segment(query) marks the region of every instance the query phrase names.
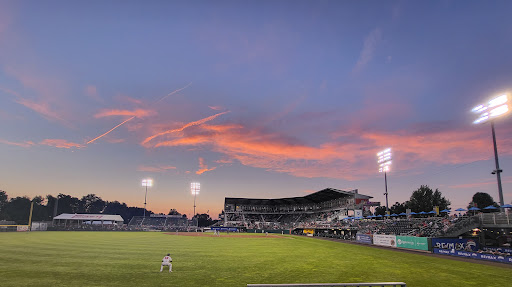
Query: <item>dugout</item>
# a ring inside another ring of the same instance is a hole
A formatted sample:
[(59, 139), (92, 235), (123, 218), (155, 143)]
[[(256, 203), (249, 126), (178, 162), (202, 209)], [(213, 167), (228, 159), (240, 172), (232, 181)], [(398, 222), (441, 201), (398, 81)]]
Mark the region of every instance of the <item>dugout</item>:
[(62, 226), (66, 227), (70, 226), (93, 225), (91, 224), (102, 225), (123, 225), (124, 219), (119, 215), (92, 214), (70, 214), (64, 213), (54, 217), (53, 222), (53, 226)]

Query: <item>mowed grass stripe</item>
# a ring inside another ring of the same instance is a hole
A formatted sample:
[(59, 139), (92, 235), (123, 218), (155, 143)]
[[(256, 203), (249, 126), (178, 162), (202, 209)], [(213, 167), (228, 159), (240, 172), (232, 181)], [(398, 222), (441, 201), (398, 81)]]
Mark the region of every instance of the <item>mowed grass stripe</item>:
[[(248, 283), (294, 283), (404, 281), (410, 286), (507, 286), (512, 280), (512, 268), (507, 266), (497, 267), (390, 250), (296, 236), (247, 238), (224, 235), (220, 237), (200, 237), (180, 236), (148, 232), (34, 232), (30, 233), (0, 233), (0, 285), (5, 286), (244, 286)], [(159, 272), (161, 258), (169, 251), (172, 252), (174, 273)]]

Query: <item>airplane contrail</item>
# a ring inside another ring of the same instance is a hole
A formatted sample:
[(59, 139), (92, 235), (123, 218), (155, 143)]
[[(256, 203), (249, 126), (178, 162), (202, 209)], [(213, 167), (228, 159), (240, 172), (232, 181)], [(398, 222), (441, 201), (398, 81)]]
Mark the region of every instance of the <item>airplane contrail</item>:
[(101, 135), (87, 142), (86, 144), (89, 144), (104, 136), (108, 134), (120, 126), (129, 121), (133, 119), (134, 118), (136, 117), (134, 116), (132, 116), (132, 117), (128, 119), (117, 125), (113, 128)]
[(147, 143), (153, 139), (159, 136), (176, 132), (178, 132), (182, 131), (187, 128), (192, 126), (199, 125), (212, 120), (221, 115), (228, 113), (230, 111), (226, 111), (208, 117), (206, 118), (200, 119), (200, 120), (188, 123), (181, 127), (176, 129), (169, 130), (156, 134), (145, 139), (142, 143), (142, 144), (146, 144)]
[[(117, 125), (113, 128), (101, 135), (91, 140), (86, 143), (87, 144), (91, 143), (104, 136), (108, 134), (117, 128), (121, 126), (127, 122), (135, 118), (137, 116), (132, 116), (132, 117), (124, 121)], [(184, 87), (176, 90), (168, 94), (155, 102), (154, 103), (154, 104), (158, 103), (163, 100), (169, 96), (174, 94), (188, 87), (193, 83), (191, 82)]]
[(176, 90), (168, 94), (155, 102), (155, 104), (163, 100), (169, 96), (170, 96), (180, 91), (185, 89), (191, 85), (193, 83), (191, 82), (184, 87)]

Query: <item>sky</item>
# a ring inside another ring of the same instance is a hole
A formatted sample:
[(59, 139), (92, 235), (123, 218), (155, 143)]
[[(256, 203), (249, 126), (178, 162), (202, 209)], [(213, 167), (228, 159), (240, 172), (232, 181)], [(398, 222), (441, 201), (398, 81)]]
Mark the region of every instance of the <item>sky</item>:
[[(394, 158), (388, 178), (389, 204), (406, 201), (421, 184), (439, 190), (452, 203), (451, 209), (467, 206), (475, 192), (487, 192), (498, 202), (497, 178), (490, 173), (495, 167), (490, 123), (472, 125), (476, 118), (471, 109), (495, 96), (512, 92), (512, 26), (510, 1), (51, 1), (0, 0), (0, 188), (11, 197), (66, 193), (78, 197), (93, 193), (108, 201), (116, 200), (142, 208), (145, 190), (140, 180), (151, 177), (155, 184), (148, 189), (147, 209), (165, 214), (172, 208), (191, 216), (195, 199), (190, 191), (190, 182), (200, 182), (202, 188), (196, 198), (197, 212), (216, 217), (222, 210), (225, 197), (275, 198), (303, 196), (325, 188), (355, 190), (385, 204), (383, 174), (378, 172), (376, 152), (391, 146)], [(512, 115), (495, 120), (495, 126), (505, 202), (512, 202)]]

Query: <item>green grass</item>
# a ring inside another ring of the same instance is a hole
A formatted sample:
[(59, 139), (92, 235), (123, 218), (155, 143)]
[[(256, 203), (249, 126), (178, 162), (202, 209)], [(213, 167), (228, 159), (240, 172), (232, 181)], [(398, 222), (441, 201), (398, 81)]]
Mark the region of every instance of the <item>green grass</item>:
[[(323, 283), (404, 281), (409, 286), (508, 286), (512, 280), (512, 269), (508, 266), (499, 267), (437, 258), (420, 254), (412, 254), (311, 238), (290, 236), (253, 238), (219, 237), (196, 237), (169, 235), (154, 232), (14, 232), (0, 234), (0, 286), (219, 286), (244, 286), (248, 283)], [(174, 273), (159, 272), (160, 260), (168, 252), (172, 252)]]

